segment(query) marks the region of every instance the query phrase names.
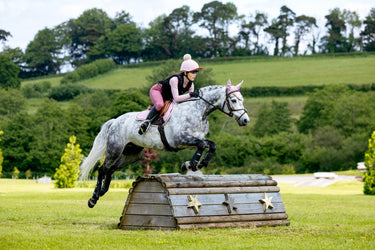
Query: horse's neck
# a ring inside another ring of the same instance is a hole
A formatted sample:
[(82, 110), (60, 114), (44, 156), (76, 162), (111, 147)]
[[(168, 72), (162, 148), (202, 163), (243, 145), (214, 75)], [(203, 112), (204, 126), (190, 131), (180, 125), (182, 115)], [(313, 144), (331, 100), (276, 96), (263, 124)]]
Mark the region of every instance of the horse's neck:
[(221, 106), (225, 98), (225, 93), (226, 89), (225, 86), (210, 86), (204, 88), (202, 95), (203, 98), (216, 106)]
[(211, 86), (203, 88), (202, 93), (202, 98), (206, 101), (202, 101), (205, 106), (204, 114), (207, 115), (211, 113), (214, 109), (221, 108), (225, 99), (225, 94), (226, 88), (223, 86)]

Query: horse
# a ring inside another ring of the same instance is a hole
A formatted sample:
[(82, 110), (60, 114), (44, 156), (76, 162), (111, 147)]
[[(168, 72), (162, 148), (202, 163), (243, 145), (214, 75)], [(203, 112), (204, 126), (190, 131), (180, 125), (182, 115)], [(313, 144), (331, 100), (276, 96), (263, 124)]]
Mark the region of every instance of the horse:
[[(163, 124), (164, 141), (157, 126), (152, 125), (145, 134), (139, 136), (138, 131), (142, 121), (138, 121), (136, 117), (140, 112), (132, 112), (126, 113), (114, 119), (109, 120), (103, 124), (100, 131), (94, 141), (93, 146), (89, 154), (83, 161), (80, 167), (80, 180), (86, 180), (95, 165), (105, 154), (105, 159), (103, 163), (100, 167), (96, 186), (92, 196), (87, 203), (90, 208), (94, 207), (100, 196), (102, 196), (108, 191), (113, 173), (118, 169), (122, 168), (137, 161), (142, 157), (143, 149), (148, 148), (165, 151), (176, 151), (189, 148), (197, 150), (191, 160), (182, 163), (181, 169), (183, 172), (189, 170), (195, 171), (208, 166), (209, 162), (212, 158), (216, 148), (216, 143), (205, 138), (209, 130), (209, 126), (208, 117), (211, 112), (218, 110), (229, 116), (234, 118), (240, 126), (246, 126), (250, 120), (243, 103), (244, 99), (240, 92), (240, 88), (243, 82), (233, 87), (229, 79), (226, 86), (216, 85), (204, 87), (199, 90), (199, 96), (180, 103), (174, 103), (173, 112), (167, 122)], [(208, 149), (202, 160), (200, 160), (205, 149)]]

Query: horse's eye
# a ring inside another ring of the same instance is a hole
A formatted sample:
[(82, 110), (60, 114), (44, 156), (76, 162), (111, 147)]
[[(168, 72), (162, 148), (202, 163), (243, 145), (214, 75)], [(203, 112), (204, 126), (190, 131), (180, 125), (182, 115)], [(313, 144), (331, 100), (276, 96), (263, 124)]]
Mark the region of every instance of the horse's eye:
[(232, 102), (235, 103), (238, 101), (235, 99), (233, 99)]

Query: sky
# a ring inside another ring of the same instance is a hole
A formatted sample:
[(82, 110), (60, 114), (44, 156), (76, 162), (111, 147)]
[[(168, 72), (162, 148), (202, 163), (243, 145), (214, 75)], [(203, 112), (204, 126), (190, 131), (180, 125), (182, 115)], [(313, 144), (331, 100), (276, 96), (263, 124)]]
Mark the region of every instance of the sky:
[[(77, 18), (86, 10), (94, 8), (98, 8), (104, 11), (112, 18), (119, 12), (123, 10), (131, 15), (133, 20), (140, 26), (144, 28), (148, 27), (149, 22), (163, 14), (168, 15), (175, 9), (187, 4), (193, 12), (200, 11), (204, 4), (214, 1), (212, 0), (190, 0), (186, 1), (176, 0), (0, 0), (0, 29), (5, 30), (11, 33), (12, 37), (8, 37), (8, 41), (1, 45), (0, 49), (5, 45), (12, 48), (19, 47), (23, 50), (25, 50), (29, 42), (33, 40), (37, 32), (47, 27), (51, 29), (60, 24), (71, 19)], [(316, 0), (312, 1), (300, 0), (233, 0), (231, 1), (221, 0), (222, 3), (232, 2), (236, 5), (238, 14), (248, 16), (255, 13), (256, 10), (267, 14), (270, 21), (279, 15), (280, 7), (285, 5), (296, 13), (297, 16), (302, 14), (316, 18), (319, 26), (324, 27), (325, 21), (324, 17), (331, 10), (337, 7), (342, 10), (346, 9), (357, 12), (362, 20), (369, 14), (371, 8), (375, 8), (375, 0)]]

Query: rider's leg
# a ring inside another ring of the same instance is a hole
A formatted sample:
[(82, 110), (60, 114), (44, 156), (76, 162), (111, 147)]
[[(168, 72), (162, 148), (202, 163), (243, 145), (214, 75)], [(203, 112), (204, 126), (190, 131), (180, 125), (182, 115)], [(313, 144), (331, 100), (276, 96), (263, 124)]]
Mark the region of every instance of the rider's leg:
[(158, 116), (160, 111), (157, 110), (155, 104), (150, 111), (146, 119), (141, 125), (138, 132), (141, 135), (145, 133), (148, 129), (151, 124)]
[(157, 116), (164, 105), (164, 101), (161, 93), (162, 89), (161, 84), (155, 84), (150, 90), (150, 97), (154, 104), (154, 105), (147, 117), (145, 121), (142, 123), (138, 132), (141, 135), (145, 133), (147, 131), (153, 120), (157, 118)]

